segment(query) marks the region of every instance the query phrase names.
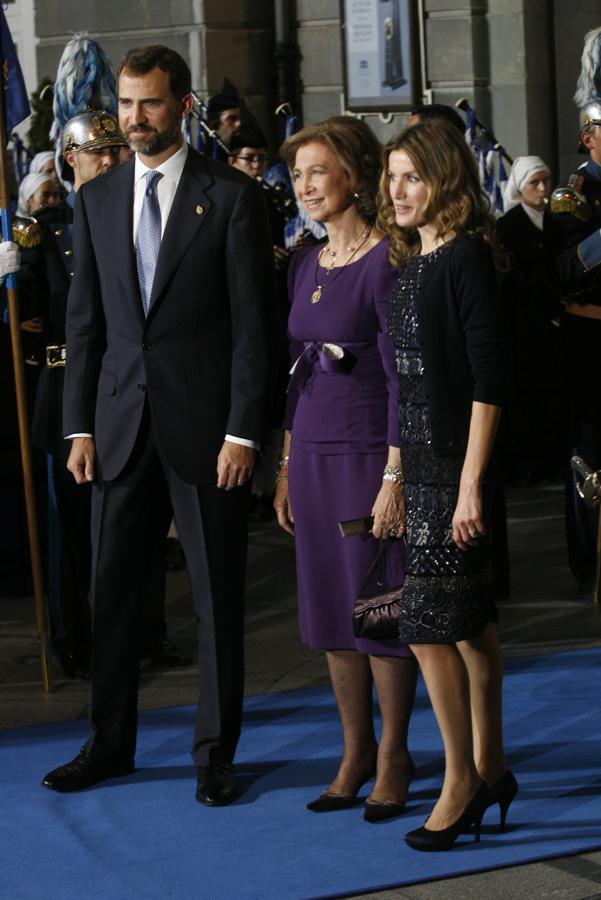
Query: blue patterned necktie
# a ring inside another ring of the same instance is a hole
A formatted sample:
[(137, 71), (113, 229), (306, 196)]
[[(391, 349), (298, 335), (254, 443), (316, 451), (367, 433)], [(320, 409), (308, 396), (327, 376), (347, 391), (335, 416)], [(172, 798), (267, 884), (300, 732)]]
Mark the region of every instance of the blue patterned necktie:
[(148, 316), (155, 272), (161, 241), (161, 213), (157, 193), (157, 185), (163, 173), (152, 170), (146, 173), (146, 182), (143, 201), (138, 230), (136, 246), (136, 258), (139, 281), (145, 315)]

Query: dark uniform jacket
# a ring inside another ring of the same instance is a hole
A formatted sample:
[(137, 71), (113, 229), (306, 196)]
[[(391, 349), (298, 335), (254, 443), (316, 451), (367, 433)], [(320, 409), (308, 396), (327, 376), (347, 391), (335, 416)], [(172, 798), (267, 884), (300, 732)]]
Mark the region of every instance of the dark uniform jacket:
[(601, 305), (601, 166), (590, 158), (577, 172), (585, 178), (581, 190), (591, 211), (591, 217), (585, 222), (566, 214), (557, 215), (556, 219), (562, 230), (562, 250), (558, 255), (557, 268), (565, 300), (586, 304)]
[[(36, 216), (41, 232), (41, 240), (36, 247), (22, 249), (22, 267), (19, 277), (20, 293), (32, 303), (35, 297), (43, 310), (44, 326), (44, 341), (46, 345), (64, 345), (67, 301), (74, 265), (72, 242), (72, 226), (75, 195), (70, 195), (67, 199), (56, 205), (40, 211)], [(45, 451), (62, 457), (68, 449), (62, 430), (62, 399), (64, 379), (64, 367), (49, 368), (44, 362), (38, 385), (33, 416), (32, 437), (35, 446)]]

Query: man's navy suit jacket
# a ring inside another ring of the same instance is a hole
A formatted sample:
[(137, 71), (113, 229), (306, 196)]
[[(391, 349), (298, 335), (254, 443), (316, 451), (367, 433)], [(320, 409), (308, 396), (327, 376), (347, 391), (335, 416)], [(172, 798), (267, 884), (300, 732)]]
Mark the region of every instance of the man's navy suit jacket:
[(189, 150), (160, 246), (148, 318), (143, 313), (133, 242), (133, 203), (134, 161), (83, 186), (77, 194), (74, 245), (76, 266), (67, 309), (67, 356), (63, 413), (64, 435), (86, 432), (94, 434), (101, 477), (105, 480), (117, 479), (131, 456), (147, 401), (160, 451), (174, 471), (189, 484), (215, 483), (217, 457), (226, 433), (259, 442), (263, 436), (269, 389), (275, 318), (273, 255), (263, 199), (258, 185), (249, 177)]

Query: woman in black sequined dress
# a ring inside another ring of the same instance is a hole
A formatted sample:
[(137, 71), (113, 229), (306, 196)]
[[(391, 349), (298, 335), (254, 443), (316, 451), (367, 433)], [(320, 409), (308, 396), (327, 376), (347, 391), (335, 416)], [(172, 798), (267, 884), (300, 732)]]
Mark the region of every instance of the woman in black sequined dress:
[(391, 257), (401, 273), (390, 302), (389, 327), (395, 343), (400, 385), (399, 423), (401, 455), (405, 484), (407, 563), (399, 636), (410, 645), (421, 667), (444, 742), (446, 766), (443, 790), (425, 826), (405, 838), (416, 849), (447, 849), (463, 831), (478, 823), (487, 807), (498, 802), (504, 812), (518, 789), (504, 759), (501, 725), (501, 659), (494, 621), (496, 616), (489, 590), (490, 545), (485, 522), (490, 491), (489, 464), (505, 388), (505, 366), (497, 304), (496, 278), (489, 245), (493, 224), (471, 152), (457, 131), (443, 122), (417, 124), (389, 142), (385, 150), (379, 222), (391, 241)]

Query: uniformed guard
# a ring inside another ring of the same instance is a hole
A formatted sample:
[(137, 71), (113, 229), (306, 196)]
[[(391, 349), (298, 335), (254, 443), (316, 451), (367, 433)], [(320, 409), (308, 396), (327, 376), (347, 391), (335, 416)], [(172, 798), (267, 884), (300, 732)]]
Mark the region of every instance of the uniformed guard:
[(598, 510), (581, 504), (576, 495), (569, 470), (569, 457), (582, 456), (593, 469), (601, 469), (601, 405), (599, 398), (601, 375), (601, 97), (596, 92), (595, 82), (601, 85), (601, 27), (586, 36), (582, 71), (575, 99), (580, 106), (579, 115), (581, 147), (589, 158), (566, 183), (551, 194), (550, 210), (561, 227), (563, 235), (562, 246), (558, 254), (557, 266), (563, 293), (564, 312), (561, 325), (566, 393), (565, 413), (568, 442), (566, 449), (566, 517), (569, 563), (582, 595), (591, 598), (595, 583)]
[[(234, 133), (241, 125), (240, 112), (240, 99), (237, 89), (227, 77), (223, 81), (222, 88), (220, 92), (210, 97), (207, 108), (207, 124), (215, 132), (222, 145), (229, 147), (231, 139)], [(216, 158), (226, 161), (226, 154), (216, 141), (209, 152)]]
[(90, 624), (88, 598), (90, 571), (90, 508), (91, 486), (77, 487), (65, 467), (70, 443), (64, 440), (62, 425), (62, 395), (66, 357), (65, 324), (67, 297), (74, 268), (72, 240), (73, 209), (78, 189), (84, 183), (117, 165), (120, 147), (125, 143), (114, 117), (102, 111), (91, 111), (72, 118), (64, 128), (61, 178), (73, 187), (64, 201), (42, 210), (33, 218), (14, 220), (14, 239), (22, 247), (21, 292), (44, 308), (45, 363), (40, 376), (34, 410), (32, 436), (34, 445), (48, 454), (49, 466), (50, 508), (56, 510), (57, 521), (56, 538), (61, 542), (56, 555), (59, 561), (56, 572), (50, 560), (49, 573), (53, 645), (65, 673), (70, 677), (85, 677), (89, 674)]

